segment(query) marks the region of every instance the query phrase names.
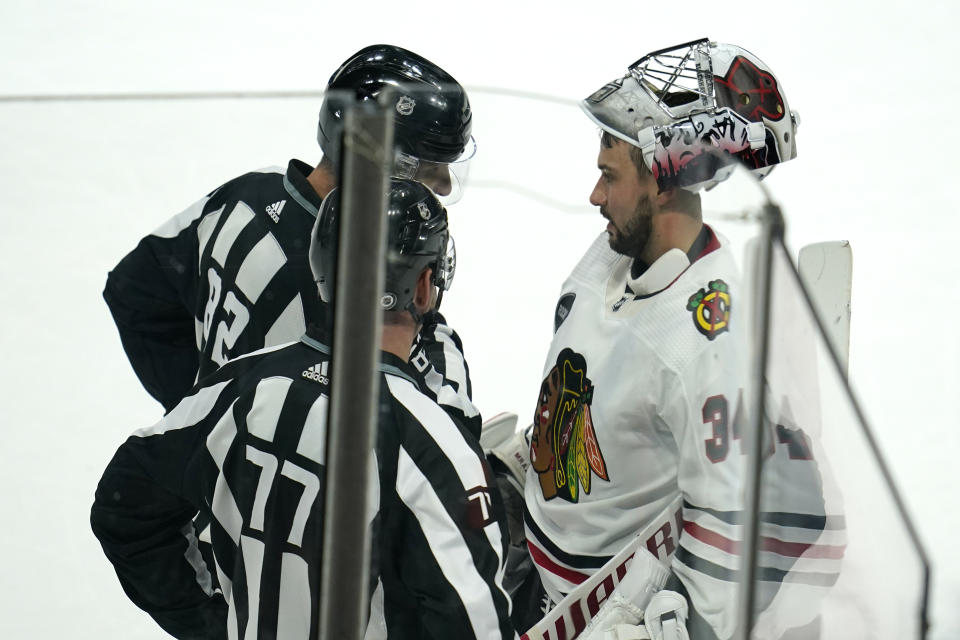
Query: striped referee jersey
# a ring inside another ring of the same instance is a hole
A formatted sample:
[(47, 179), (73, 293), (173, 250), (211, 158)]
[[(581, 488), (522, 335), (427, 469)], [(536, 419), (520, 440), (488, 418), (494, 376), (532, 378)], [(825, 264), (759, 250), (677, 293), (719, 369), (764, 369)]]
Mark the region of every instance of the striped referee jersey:
[[(309, 323), (324, 324), (324, 305), (319, 300), (308, 257), (311, 232), (322, 200), (306, 178), (313, 168), (293, 158), (284, 172), (279, 166), (250, 172), (226, 183), (149, 234), (108, 275), (104, 295), (130, 363), (145, 389), (169, 411), (197, 381), (230, 359), (263, 348), (300, 339)], [(446, 407), (451, 415), (479, 436), (480, 415), (472, 403), (469, 375), (459, 338), (438, 314), (428, 315), (410, 360), (421, 389)]]
[[(135, 432), (116, 452), (99, 483), (91, 513), (91, 525), (129, 598), (174, 637), (313, 639), (318, 635), (326, 421), (330, 380), (329, 349), (310, 331), (299, 342), (264, 349), (231, 361), (203, 380), (155, 425)], [(490, 488), (489, 471), (477, 442), (432, 400), (420, 392), (410, 365), (385, 352), (380, 367), (380, 419), (375, 453), (377, 502), (369, 514), (373, 535), (368, 638), (497, 638), (514, 636), (509, 619), (509, 600), (501, 585), (506, 545), (502, 503)], [(200, 557), (192, 518), (199, 510), (210, 517), (216, 582)]]

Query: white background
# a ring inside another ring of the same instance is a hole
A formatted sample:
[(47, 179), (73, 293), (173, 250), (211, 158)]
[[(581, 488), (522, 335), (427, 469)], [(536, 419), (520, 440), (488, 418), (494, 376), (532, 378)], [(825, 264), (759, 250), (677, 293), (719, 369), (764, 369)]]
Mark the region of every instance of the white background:
[[(956, 293), (960, 272), (952, 252), (959, 231), (954, 183), (957, 165), (955, 29), (960, 13), (953, 2), (873, 3), (865, 10), (826, 0), (776, 4), (700, 2), (424, 3), (219, 2), (204, 0), (139, 3), (4, 0), (0, 7), (0, 94), (322, 89), (331, 71), (350, 53), (375, 41), (405, 45), (440, 64), (475, 89), (476, 187), (453, 212), (461, 266), (446, 310), (465, 341), (478, 404), (486, 416), (506, 409), (526, 416), (532, 411), (557, 290), (573, 261), (605, 223), (585, 202), (595, 177), (595, 128), (575, 110), (499, 99), (481, 88), (498, 87), (575, 99), (586, 96), (647, 51), (704, 36), (744, 45), (774, 68), (793, 108), (802, 115), (798, 159), (777, 170), (765, 184), (786, 210), (790, 246), (826, 239), (849, 239), (855, 252), (850, 377), (919, 529), (933, 565), (933, 639), (960, 637), (960, 553), (954, 543), (958, 519), (954, 464), (960, 441), (954, 400), (960, 383)], [(159, 407), (145, 396), (128, 367), (100, 294), (106, 273), (144, 234), (225, 180), (249, 169), (284, 164), (291, 155), (316, 163), (315, 100), (0, 104), (0, 298), (3, 310), (0, 337), (0, 508), (5, 561), (0, 576), (0, 638), (156, 638), (164, 635), (125, 599), (87, 524), (89, 505), (102, 468), (126, 434), (159, 418)], [(534, 199), (489, 186), (493, 175), (536, 192)], [(544, 205), (546, 197), (579, 206), (580, 214)]]

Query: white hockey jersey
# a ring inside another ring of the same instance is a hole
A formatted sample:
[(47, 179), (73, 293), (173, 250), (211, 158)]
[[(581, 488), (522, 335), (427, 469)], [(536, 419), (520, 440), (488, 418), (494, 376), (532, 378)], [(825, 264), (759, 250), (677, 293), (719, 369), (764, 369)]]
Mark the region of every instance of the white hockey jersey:
[[(730, 329), (738, 320), (738, 277), (735, 262), (723, 240), (707, 227), (708, 239), (693, 261), (680, 249), (669, 250), (636, 279), (631, 276), (631, 259), (609, 249), (606, 233), (600, 234), (562, 287), (555, 318), (555, 334), (547, 358), (534, 418), (525, 491), (525, 523), (529, 549), (547, 591), (556, 602), (640, 533), (654, 526), (645, 546), (672, 569), (688, 592), (693, 606), (720, 638), (734, 633), (739, 574), (745, 461), (738, 440), (737, 415), (746, 356)], [(823, 526), (822, 520), (810, 523), (812, 538)], [(782, 579), (785, 570), (760, 579)], [(780, 569), (790, 568), (789, 556)]]

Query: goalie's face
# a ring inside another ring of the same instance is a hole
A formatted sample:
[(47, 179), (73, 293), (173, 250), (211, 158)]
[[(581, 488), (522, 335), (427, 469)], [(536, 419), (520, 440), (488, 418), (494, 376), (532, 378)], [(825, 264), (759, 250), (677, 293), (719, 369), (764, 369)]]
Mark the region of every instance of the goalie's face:
[(610, 247), (619, 253), (633, 257), (640, 257), (650, 238), (655, 205), (658, 188), (655, 180), (649, 172), (641, 176), (630, 156), (628, 143), (615, 141), (608, 147), (601, 141), (597, 164), (601, 174), (590, 196), (590, 203), (600, 208), (600, 213), (608, 220), (607, 229)]

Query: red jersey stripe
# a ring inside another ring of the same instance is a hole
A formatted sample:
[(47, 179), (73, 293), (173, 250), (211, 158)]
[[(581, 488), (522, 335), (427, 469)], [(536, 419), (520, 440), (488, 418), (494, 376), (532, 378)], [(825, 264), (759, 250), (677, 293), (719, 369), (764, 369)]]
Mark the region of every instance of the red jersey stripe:
[[(814, 545), (807, 543), (792, 543), (769, 537), (760, 537), (760, 549), (784, 556), (829, 559), (838, 559), (843, 557), (845, 550), (845, 546)], [(702, 542), (731, 554), (738, 554), (740, 543), (692, 522), (688, 521), (684, 523), (684, 531)]]
[(578, 585), (587, 579), (589, 576), (574, 570), (559, 565), (550, 558), (541, 550), (528, 540), (527, 545), (532, 558), (536, 564), (570, 582)]

